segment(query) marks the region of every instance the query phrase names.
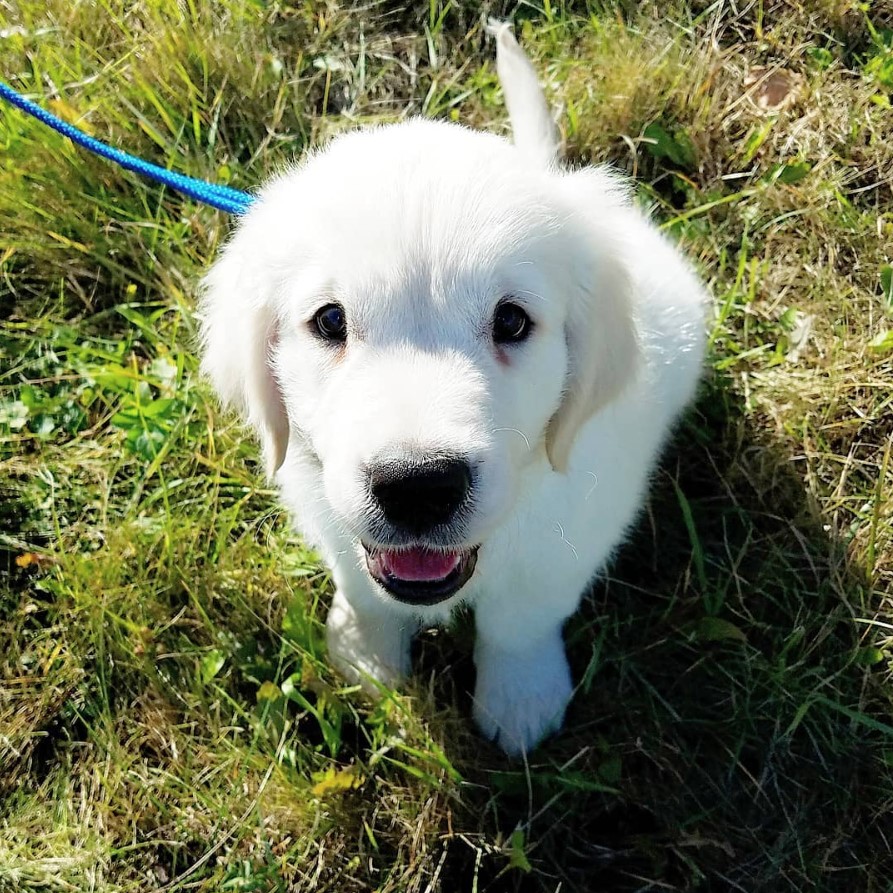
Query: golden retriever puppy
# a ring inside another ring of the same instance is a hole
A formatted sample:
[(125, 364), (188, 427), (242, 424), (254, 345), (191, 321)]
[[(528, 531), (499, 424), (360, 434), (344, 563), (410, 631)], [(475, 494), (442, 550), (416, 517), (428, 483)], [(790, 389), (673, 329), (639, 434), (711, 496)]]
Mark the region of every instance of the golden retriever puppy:
[(223, 400), (239, 408), (260, 438), (267, 465), (298, 528), (331, 568), (336, 590), (327, 623), (330, 658), (350, 678), (394, 684), (409, 671), (410, 639), (420, 626), (443, 621), (460, 602), (473, 608), (476, 625), (474, 715), (481, 730), (511, 755), (526, 751), (560, 725), (573, 690), (561, 629), (635, 520), (660, 448), (697, 387), (705, 344), (705, 291), (679, 253), (631, 203), (627, 184), (605, 168), (566, 170), (559, 163), (555, 129), (533, 69), (506, 26), (495, 26), (498, 66), (515, 142), (448, 122), (420, 120), (350, 132), (268, 182), (206, 277), (203, 302), (203, 367)]

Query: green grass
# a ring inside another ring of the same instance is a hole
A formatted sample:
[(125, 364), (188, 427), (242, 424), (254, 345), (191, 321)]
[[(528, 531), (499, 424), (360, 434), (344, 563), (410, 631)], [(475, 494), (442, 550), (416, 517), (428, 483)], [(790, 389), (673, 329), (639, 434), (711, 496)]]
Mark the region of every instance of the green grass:
[[(0, 107), (0, 891), (581, 891), (603, 890), (886, 891), (893, 889), (893, 469), (889, 447), (893, 426), (893, 14), (887, 4), (829, 0), (732, 4), (591, 1), (485, 8), (511, 14), (561, 116), (570, 158), (609, 161), (638, 177), (640, 196), (698, 265), (716, 297), (710, 363), (700, 398), (667, 454), (637, 532), (566, 632), (579, 689), (564, 731), (521, 764), (510, 764), (470, 727), (471, 623), (422, 637), (412, 685), (373, 704), (328, 669), (321, 631), (331, 587), (324, 570), (294, 535), (259, 469), (255, 444), (215, 403), (196, 371), (195, 286), (232, 221), (88, 157), (10, 108)], [(189, 173), (248, 189), (308, 147), (356, 124), (427, 113), (503, 132), (506, 118), (476, 2), (359, 5), (141, 0), (130, 4), (0, 1), (0, 76), (104, 139)], [(760, 108), (760, 78), (780, 68), (790, 91), (781, 108)]]

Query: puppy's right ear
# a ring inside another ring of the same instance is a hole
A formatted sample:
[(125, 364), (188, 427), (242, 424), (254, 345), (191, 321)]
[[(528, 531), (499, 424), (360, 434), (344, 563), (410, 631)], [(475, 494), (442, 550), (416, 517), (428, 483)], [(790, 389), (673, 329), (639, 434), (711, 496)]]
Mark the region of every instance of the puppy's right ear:
[(218, 395), (225, 404), (235, 407), (256, 431), (262, 447), (267, 472), (271, 478), (284, 461), (289, 440), (289, 425), (284, 400), (271, 366), (272, 357), (278, 338), (276, 319), (270, 295), (264, 292), (265, 276), (251, 274), (252, 252), (241, 230), (224, 250), (203, 281), (201, 303), (202, 371), (209, 377)]

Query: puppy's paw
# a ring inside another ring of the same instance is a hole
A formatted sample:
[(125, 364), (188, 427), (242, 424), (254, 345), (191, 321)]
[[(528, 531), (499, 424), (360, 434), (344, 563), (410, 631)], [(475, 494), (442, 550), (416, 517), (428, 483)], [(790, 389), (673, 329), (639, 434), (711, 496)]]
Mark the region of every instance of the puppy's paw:
[(359, 613), (340, 593), (336, 593), (327, 620), (327, 643), (330, 662), (347, 680), (361, 684), (366, 691), (373, 695), (378, 693), (377, 682), (391, 688), (400, 683), (408, 674), (410, 667), (410, 645), (412, 632), (400, 617), (380, 614), (370, 615)]
[(480, 642), (476, 648), (477, 680), (474, 701), (474, 717), (483, 734), (496, 741), (509, 756), (519, 756), (532, 750), (545, 736), (561, 727), (573, 689), (560, 632), (537, 646), (518, 652), (508, 652)]

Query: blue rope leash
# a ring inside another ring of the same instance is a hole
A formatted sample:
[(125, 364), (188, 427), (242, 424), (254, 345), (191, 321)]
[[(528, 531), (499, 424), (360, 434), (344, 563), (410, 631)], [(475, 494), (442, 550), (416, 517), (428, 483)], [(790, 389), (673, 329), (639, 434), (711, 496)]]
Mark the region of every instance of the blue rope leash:
[(166, 169), (108, 145), (92, 137), (37, 105), (15, 91), (4, 82), (0, 80), (0, 96), (27, 113), (79, 145), (106, 159), (114, 162), (125, 169), (147, 177), (172, 188), (198, 201), (232, 214), (243, 214), (253, 202), (255, 198), (246, 192), (211, 183)]

